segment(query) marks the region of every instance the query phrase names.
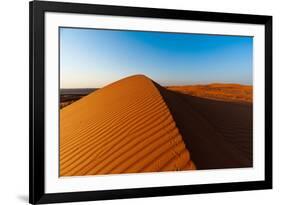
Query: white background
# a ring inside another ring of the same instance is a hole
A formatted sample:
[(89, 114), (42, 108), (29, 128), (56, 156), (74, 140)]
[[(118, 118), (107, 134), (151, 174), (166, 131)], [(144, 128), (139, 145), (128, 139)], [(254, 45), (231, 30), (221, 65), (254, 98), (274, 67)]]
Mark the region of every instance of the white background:
[[(1, 30), (0, 35), (0, 86), (1, 90), (0, 109), (0, 160), (1, 164), (0, 173), (0, 204), (26, 204), (28, 199), (28, 47), (29, 43), (28, 34), (28, 1), (24, 0), (15, 0), (13, 1), (2, 1), (0, 15)], [(181, 204), (190, 204), (194, 205), (201, 204), (242, 204), (246, 203), (257, 204), (278, 204), (277, 201), (281, 201), (280, 160), (280, 140), (281, 134), (280, 130), (281, 102), (280, 82), (281, 72), (281, 60), (280, 62), (281, 46), (280, 40), (281, 32), (281, 5), (279, 5), (277, 0), (256, 1), (244, 0), (196, 0), (191, 1), (183, 0), (149, 0), (103, 0), (89, 1), (83, 0), (83, 2), (105, 4), (113, 4), (133, 6), (168, 8), (192, 10), (203, 10), (225, 12), (262, 14), (273, 15), (274, 19), (274, 29), (273, 46), (274, 58), (273, 62), (274, 70), (274, 140), (274, 190), (228, 193), (208, 194), (138, 199), (132, 199), (109, 201), (78, 203), (81, 204), (108, 204), (112, 205), (147, 204), (170, 204), (174, 203)]]

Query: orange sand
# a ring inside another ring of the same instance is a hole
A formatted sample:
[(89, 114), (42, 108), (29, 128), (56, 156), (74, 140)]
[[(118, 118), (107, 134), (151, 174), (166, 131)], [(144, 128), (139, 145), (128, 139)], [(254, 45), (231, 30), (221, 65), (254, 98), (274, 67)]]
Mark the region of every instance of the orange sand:
[(168, 86), (167, 89), (174, 91), (180, 92), (184, 94), (187, 94), (199, 97), (217, 100), (219, 100), (237, 102), (244, 102), (251, 103), (252, 101), (252, 94), (253, 96), (252, 86), (247, 85), (233, 84), (225, 84), (213, 83), (215, 84), (203, 85), (198, 85), (176, 86)]
[(170, 112), (161, 95), (158, 90), (150, 79), (141, 75), (131, 76), (111, 84), (87, 96), (60, 110), (60, 176), (77, 176), (103, 174), (137, 173), (144, 172), (187, 170), (195, 169), (195, 164), (191, 161), (189, 152)]

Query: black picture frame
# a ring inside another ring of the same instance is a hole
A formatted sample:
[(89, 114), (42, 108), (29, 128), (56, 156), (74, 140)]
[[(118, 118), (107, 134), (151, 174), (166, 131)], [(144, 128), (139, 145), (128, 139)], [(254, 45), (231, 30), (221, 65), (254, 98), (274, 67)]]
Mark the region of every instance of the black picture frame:
[[(30, 52), (29, 58), (30, 64), (30, 80), (29, 93), (30, 91), (29, 121), (30, 125), (29, 130), (30, 134), (29, 151), (29, 203), (35, 204), (98, 200), (146, 197), (206, 193), (268, 189), (272, 188), (272, 16), (238, 14), (207, 12), (178, 10), (146, 8), (85, 4), (38, 1), (32, 1), (29, 5), (30, 18), (29, 21), (30, 28), (29, 32)], [(92, 14), (119, 16), (146, 17), (169, 19), (196, 20), (204, 21), (236, 23), (259, 24), (265, 26), (265, 180), (261, 181), (254, 181), (229, 183), (207, 184), (146, 188), (99, 191), (89, 191), (65, 193), (45, 193), (44, 149), (44, 134), (45, 130), (44, 123), (45, 110), (44, 112), (45, 101), (44, 60), (44, 16), (45, 12), (52, 12)]]

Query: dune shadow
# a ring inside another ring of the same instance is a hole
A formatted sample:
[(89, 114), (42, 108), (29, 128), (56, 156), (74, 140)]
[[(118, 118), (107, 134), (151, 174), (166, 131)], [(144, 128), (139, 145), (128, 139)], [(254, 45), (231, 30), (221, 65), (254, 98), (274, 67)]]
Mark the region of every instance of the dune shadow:
[(169, 90), (154, 82), (155, 85), (159, 91), (167, 105), (173, 117), (187, 147), (190, 152), (191, 157), (198, 169), (240, 168), (251, 167), (253, 166), (253, 160), (252, 156), (253, 152), (252, 143), (253, 145), (252, 134), (252, 103), (246, 103), (245, 104), (205, 99)]

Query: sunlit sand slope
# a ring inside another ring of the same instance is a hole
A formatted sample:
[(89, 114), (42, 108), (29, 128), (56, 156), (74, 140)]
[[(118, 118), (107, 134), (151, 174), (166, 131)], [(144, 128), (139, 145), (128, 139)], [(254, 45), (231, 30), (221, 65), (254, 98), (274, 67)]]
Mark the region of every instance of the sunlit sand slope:
[(186, 170), (195, 169), (195, 166), (191, 160), (187, 145), (185, 143), (166, 104), (158, 90), (150, 79), (141, 75), (137, 75), (120, 80), (107, 86), (83, 98), (60, 110), (60, 176), (75, 176), (105, 174), (133, 173), (163, 171)]

